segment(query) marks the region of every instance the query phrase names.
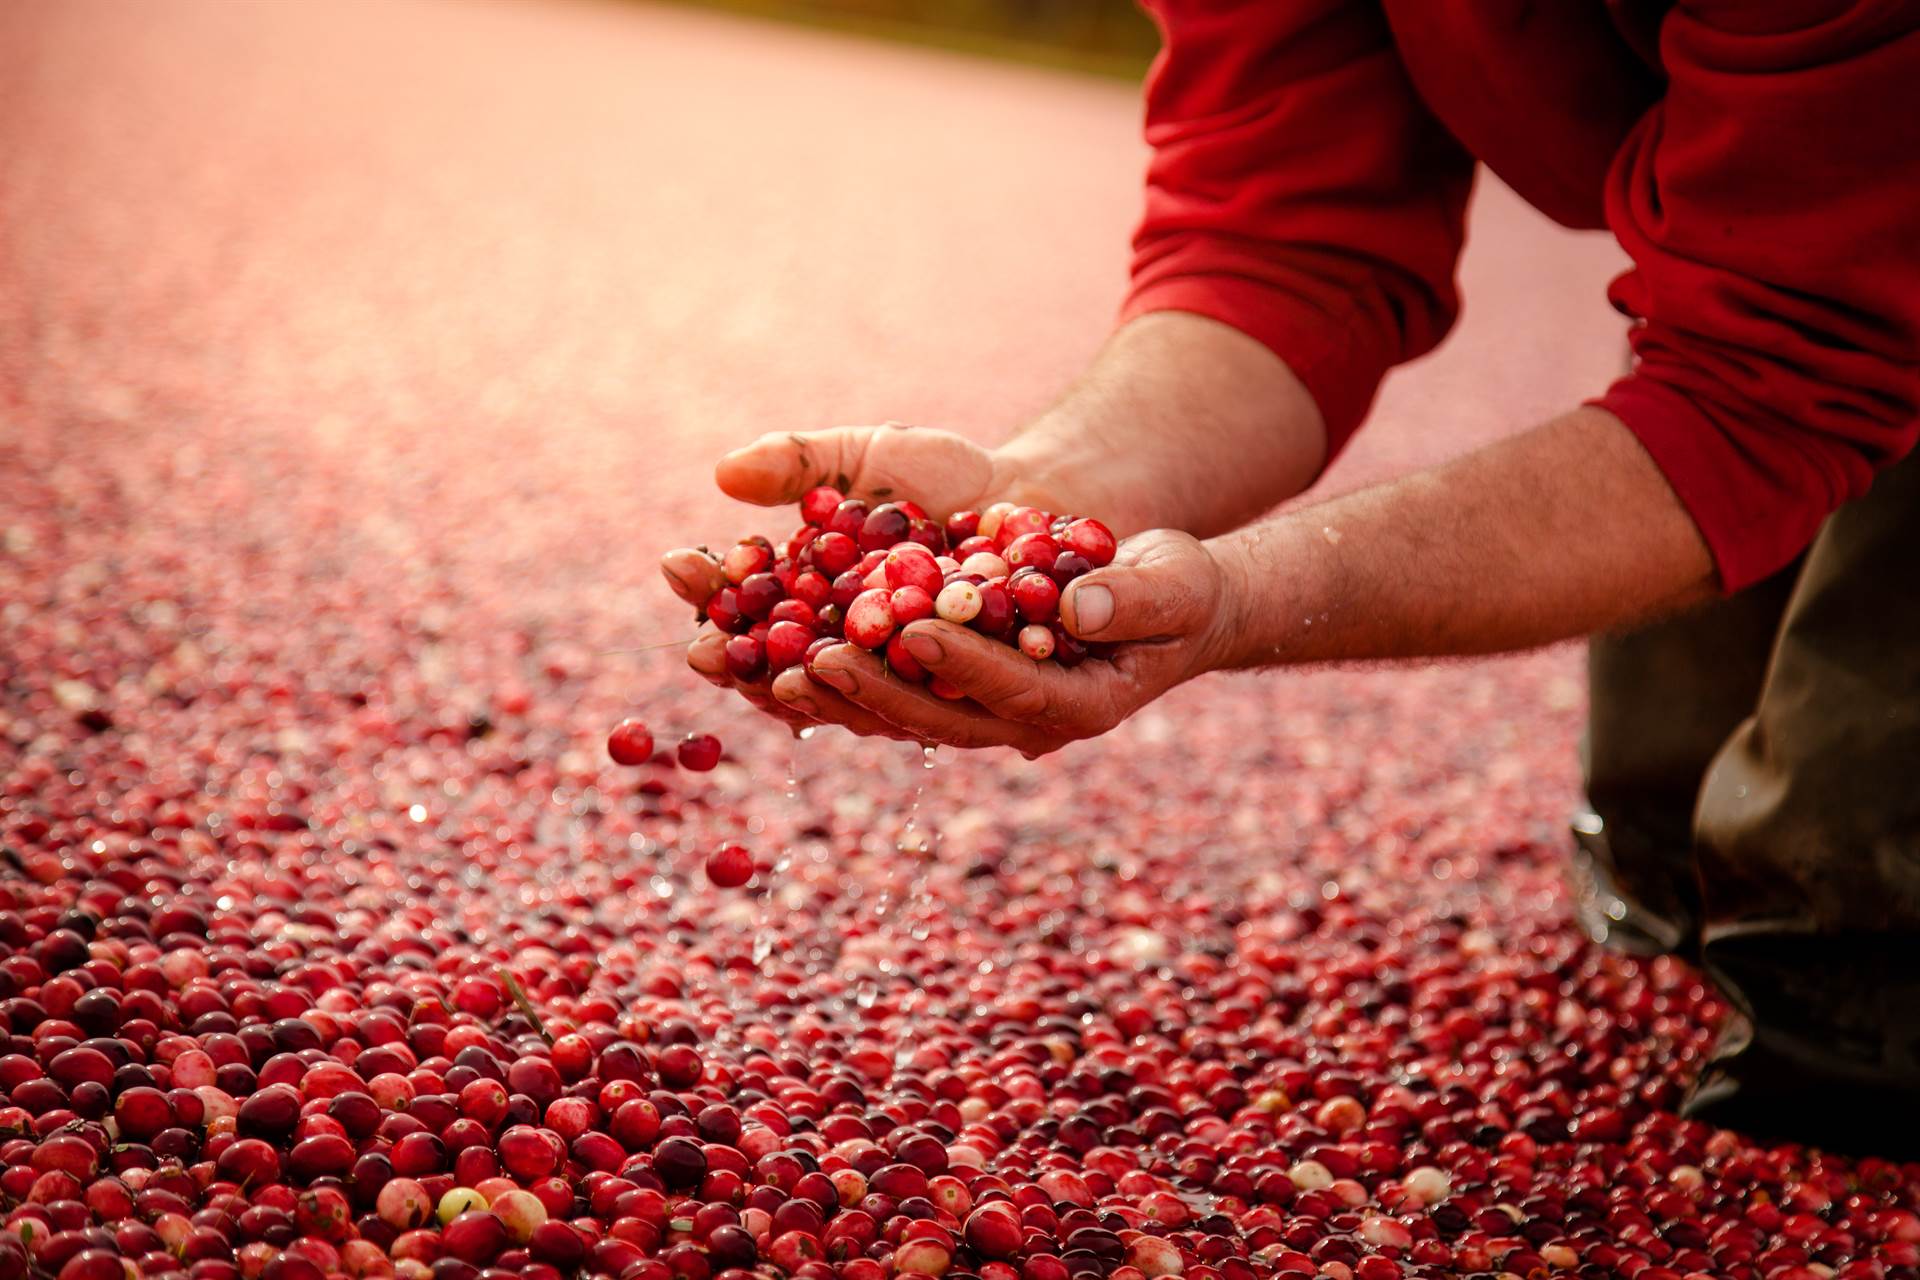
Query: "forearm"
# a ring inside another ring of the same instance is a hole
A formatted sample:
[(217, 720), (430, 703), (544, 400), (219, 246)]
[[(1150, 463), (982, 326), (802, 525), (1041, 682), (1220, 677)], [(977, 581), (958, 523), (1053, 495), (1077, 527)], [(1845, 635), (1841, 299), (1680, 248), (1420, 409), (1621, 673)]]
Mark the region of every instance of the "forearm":
[(1115, 333), (1084, 376), (1058, 403), (993, 452), (996, 470), (1018, 478), (1022, 488), (1114, 524), (1122, 534), (1156, 527), (1179, 528), (1205, 537), (1235, 528), (1307, 487), (1325, 464), (1325, 433), (1318, 410), (1300, 381), (1267, 348), (1231, 327), (1188, 313), (1160, 312), (1138, 318)]
[(1220, 667), (1458, 655), (1524, 648), (1631, 623), (1707, 598), (1714, 591), (1713, 567), (1704, 541), (1659, 471), (1625, 426), (1603, 410), (1582, 409), (1441, 467), (1292, 512), (1210, 543), (1230, 582), (1236, 616), (1221, 629)]

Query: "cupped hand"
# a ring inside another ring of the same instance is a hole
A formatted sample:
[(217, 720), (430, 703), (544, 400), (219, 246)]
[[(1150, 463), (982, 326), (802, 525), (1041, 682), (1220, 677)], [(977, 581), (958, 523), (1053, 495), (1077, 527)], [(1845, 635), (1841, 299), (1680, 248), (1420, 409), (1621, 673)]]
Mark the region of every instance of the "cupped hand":
[[(912, 500), (939, 519), (962, 509), (977, 509), (1001, 500), (1045, 506), (1040, 496), (998, 464), (988, 451), (967, 438), (945, 431), (890, 423), (877, 426), (848, 426), (813, 432), (770, 433), (722, 458), (715, 470), (720, 489), (739, 500), (766, 506), (790, 505), (815, 486), (830, 485), (850, 497), (872, 502)], [(698, 610), (726, 582), (717, 556), (691, 546), (670, 551), (662, 557), (662, 570), (675, 593)]]
[[(875, 426), (850, 426), (812, 432), (770, 433), (722, 458), (715, 470), (720, 489), (738, 500), (766, 506), (790, 505), (815, 486), (831, 485), (851, 497), (873, 502), (913, 500), (937, 517), (1005, 500), (1039, 505), (1042, 497), (974, 442), (951, 432), (892, 423)], [(909, 737), (821, 687), (813, 692), (824, 714), (815, 717), (773, 697), (768, 679), (738, 680), (728, 673), (724, 650), (727, 634), (705, 623), (687, 650), (688, 665), (717, 686), (736, 688), (751, 704), (797, 728), (825, 719), (871, 735)], [(675, 594), (699, 611), (726, 582), (719, 557), (702, 547), (671, 550), (662, 557), (661, 568)]]
[(1116, 645), (1108, 659), (1090, 659), (1072, 668), (1029, 658), (1012, 646), (951, 623), (929, 619), (906, 627), (902, 642), (927, 669), (967, 695), (967, 700), (947, 700), (889, 673), (878, 655), (845, 643), (819, 654), (811, 677), (799, 667), (781, 673), (769, 689), (775, 704), (815, 722), (837, 723), (859, 733), (964, 747), (1008, 746), (1032, 758), (1109, 730), (1181, 682), (1225, 664), (1233, 646), (1240, 592), (1206, 545), (1183, 533), (1157, 529), (1124, 542), (1113, 564), (1071, 583), (1060, 604), (1066, 630), (1085, 641)]

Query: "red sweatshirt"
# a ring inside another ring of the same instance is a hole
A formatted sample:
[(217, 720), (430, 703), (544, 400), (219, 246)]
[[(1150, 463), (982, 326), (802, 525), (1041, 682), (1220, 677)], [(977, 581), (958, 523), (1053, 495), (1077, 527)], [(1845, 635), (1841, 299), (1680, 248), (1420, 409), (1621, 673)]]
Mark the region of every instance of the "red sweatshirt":
[(1853, 0), (1457, 0), (1149, 0), (1167, 41), (1147, 85), (1147, 137), (1154, 151), (1126, 316), (1170, 308), (1209, 315), (1255, 336), (1283, 358), (1316, 396), (1336, 451), (1358, 426), (1386, 369), (1432, 349), (1453, 322), (1463, 214), (1476, 157), (1548, 216), (1575, 228), (1609, 227), (1635, 264), (1611, 286), (1611, 302), (1634, 320), (1635, 370), (1593, 401), (1623, 419), (1656, 461), (1704, 534), (1729, 592), (1789, 563), (1835, 507), (1857, 496), (1920, 438), (1920, 2)]

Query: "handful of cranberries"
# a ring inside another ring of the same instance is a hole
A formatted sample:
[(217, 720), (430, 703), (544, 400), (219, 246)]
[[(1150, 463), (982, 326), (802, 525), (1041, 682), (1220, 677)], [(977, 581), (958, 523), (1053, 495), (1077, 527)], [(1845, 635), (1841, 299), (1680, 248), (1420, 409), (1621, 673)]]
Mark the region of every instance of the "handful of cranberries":
[(778, 546), (759, 536), (745, 538), (726, 551), (720, 562), (726, 582), (705, 605), (704, 618), (733, 636), (725, 646), (729, 671), (744, 680), (807, 663), (825, 647), (844, 641), (882, 653), (894, 674), (949, 699), (965, 696), (958, 688), (924, 670), (900, 640), (901, 627), (934, 616), (1014, 645), (1031, 658), (1072, 666), (1102, 652), (1070, 635), (1059, 621), (1060, 594), (1074, 579), (1112, 562), (1118, 543), (1109, 528), (1093, 518), (1054, 515), (1035, 507), (999, 502), (979, 512), (959, 511), (940, 524), (910, 500), (870, 506), (826, 485), (810, 490), (799, 503), (804, 524)]

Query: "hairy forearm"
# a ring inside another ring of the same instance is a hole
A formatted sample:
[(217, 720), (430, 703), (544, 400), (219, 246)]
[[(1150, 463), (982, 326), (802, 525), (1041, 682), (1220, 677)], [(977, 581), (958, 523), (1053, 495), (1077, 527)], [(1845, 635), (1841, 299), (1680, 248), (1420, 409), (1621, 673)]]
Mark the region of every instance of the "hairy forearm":
[(1523, 648), (1636, 622), (1707, 598), (1715, 586), (1707, 547), (1664, 478), (1624, 425), (1600, 409), (1582, 409), (1444, 466), (1288, 513), (1209, 544), (1234, 585), (1237, 614), (1222, 630), (1220, 666), (1462, 655)]
[(1299, 380), (1269, 350), (1235, 329), (1195, 315), (1168, 311), (1137, 318), (1114, 335), (1079, 382), (1055, 405), (994, 452), (995, 465), (1027, 487), (1117, 525), (1122, 534), (1162, 526), (1208, 536), (1236, 528), (1304, 489), (1320, 473), (1326, 454), (1325, 431), (1317, 408)]

